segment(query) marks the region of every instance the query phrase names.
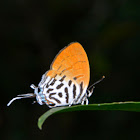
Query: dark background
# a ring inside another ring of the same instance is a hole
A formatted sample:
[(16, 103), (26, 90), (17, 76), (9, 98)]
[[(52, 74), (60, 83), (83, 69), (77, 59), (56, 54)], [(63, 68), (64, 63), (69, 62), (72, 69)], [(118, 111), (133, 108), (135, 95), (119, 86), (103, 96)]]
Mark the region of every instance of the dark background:
[(39, 83), (42, 75), (48, 70), (53, 59), (60, 49), (66, 46), (73, 41), (77, 41), (81, 43), (86, 51), (89, 59), (91, 71), (91, 76), (90, 85), (105, 75), (106, 79), (97, 85), (93, 95), (90, 99), (90, 103), (100, 103), (122, 101), (140, 101), (139, 84), (140, 29), (140, 2), (137, 0), (106, 0), (88, 0), (84, 1), (76, 0), (60, 0), (62, 1), (54, 0), (45, 1), (18, 0), (14, 1), (2, 0), (0, 6), (0, 41), (1, 45), (0, 56), (1, 71), (0, 74), (1, 81), (0, 108), (0, 140), (28, 140), (32, 139), (39, 140), (54, 140), (58, 139), (63, 140), (80, 139), (78, 140), (91, 139), (100, 140), (104, 139), (111, 140), (132, 140), (136, 140), (140, 138), (139, 128), (140, 124), (140, 113), (133, 112), (113, 111), (89, 111), (65, 113), (54, 115), (47, 119), (41, 132), (37, 126), (37, 121), (40, 116), (49, 109), (46, 105), (42, 106), (38, 104), (32, 104), (33, 99), (26, 99), (18, 100), (9, 107), (5, 106), (9, 101), (18, 94), (28, 93), (34, 91), (29, 87), (32, 83), (36, 85)]

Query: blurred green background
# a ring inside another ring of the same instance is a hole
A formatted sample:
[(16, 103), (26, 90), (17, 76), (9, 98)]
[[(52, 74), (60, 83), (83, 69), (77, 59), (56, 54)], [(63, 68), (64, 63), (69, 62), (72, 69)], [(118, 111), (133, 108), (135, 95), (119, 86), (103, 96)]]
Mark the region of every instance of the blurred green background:
[(28, 140), (32, 139), (39, 140), (57, 140), (66, 140), (76, 139), (80, 140), (91, 139), (100, 140), (104, 139), (111, 140), (135, 140), (140, 139), (139, 129), (140, 123), (140, 113), (133, 112), (113, 111), (89, 111), (65, 113), (52, 116), (45, 121), (42, 132), (37, 128), (37, 121), (40, 116), (49, 109), (46, 105), (32, 104), (34, 99), (28, 99), (18, 100), (9, 107), (5, 106), (9, 101), (18, 94), (33, 92), (29, 85), (33, 84), (38, 85), (42, 75), (50, 68), (50, 65), (58, 51), (73, 41), (77, 41), (81, 43), (86, 51), (90, 62), (91, 76), (90, 85), (105, 75), (106, 79), (96, 86), (93, 96), (89, 99), (90, 103), (99, 103), (119, 101), (140, 101), (139, 84), (139, 72), (140, 68), (139, 64), (140, 52), (140, 2), (137, 0), (106, 0), (88, 0), (84, 1), (76, 0), (63, 0), (59, 1), (55, 0), (43, 0), (39, 1), (23, 0), (7, 1), (1, 1), (0, 8), (1, 18), (0, 22), (1, 44), (1, 60), (0, 58), (1, 70), (0, 74), (1, 82), (0, 115), (0, 140)]

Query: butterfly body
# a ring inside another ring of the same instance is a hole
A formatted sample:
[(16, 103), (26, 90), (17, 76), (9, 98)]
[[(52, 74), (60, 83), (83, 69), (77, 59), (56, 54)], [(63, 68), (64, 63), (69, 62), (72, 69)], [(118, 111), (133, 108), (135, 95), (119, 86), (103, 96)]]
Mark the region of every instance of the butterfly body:
[(19, 95), (11, 100), (8, 104), (8, 107), (14, 100), (24, 98), (36, 97), (37, 102), (41, 105), (45, 104), (49, 106), (50, 108), (59, 106), (63, 106), (67, 105), (71, 106), (73, 104), (77, 104), (82, 103), (80, 104), (84, 104), (85, 100), (87, 105), (88, 103), (88, 97), (90, 97), (93, 91), (94, 90), (91, 91), (87, 90), (88, 84), (89, 84), (90, 74), (89, 62), (85, 51), (80, 43), (76, 42), (69, 44), (68, 46), (61, 50), (55, 58), (49, 70), (43, 75), (41, 80), (37, 87), (32, 84), (30, 87), (34, 89), (34, 93), (25, 94)]

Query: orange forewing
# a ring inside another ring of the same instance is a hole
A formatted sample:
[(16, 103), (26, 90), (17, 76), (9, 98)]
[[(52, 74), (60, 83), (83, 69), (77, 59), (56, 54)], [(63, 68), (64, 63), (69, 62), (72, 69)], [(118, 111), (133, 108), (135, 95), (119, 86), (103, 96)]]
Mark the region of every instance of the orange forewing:
[(66, 77), (72, 80), (73, 80), (74, 78), (79, 85), (82, 81), (84, 83), (84, 87), (87, 87), (89, 83), (90, 75), (89, 62), (85, 51), (80, 43), (76, 42), (72, 43), (60, 51), (58, 54), (55, 58), (51, 66), (51, 70), (49, 72), (48, 70), (47, 76), (49, 76), (54, 77), (56, 74), (61, 76), (66, 75)]

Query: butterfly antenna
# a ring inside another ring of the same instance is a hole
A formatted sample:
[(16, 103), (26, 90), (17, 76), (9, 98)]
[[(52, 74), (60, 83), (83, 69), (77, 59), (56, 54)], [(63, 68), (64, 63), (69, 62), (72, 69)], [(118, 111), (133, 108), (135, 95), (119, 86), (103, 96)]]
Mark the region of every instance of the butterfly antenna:
[(36, 95), (32, 93), (30, 93), (26, 94), (16, 95), (19, 97), (16, 97), (9, 101), (10, 102), (6, 105), (9, 106), (10, 106), (10, 104), (14, 101), (18, 99), (28, 98), (32, 98), (36, 96)]
[(91, 85), (88, 89), (89, 90), (97, 84), (101, 82), (105, 77), (106, 76), (101, 76), (103, 77)]

